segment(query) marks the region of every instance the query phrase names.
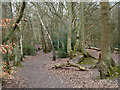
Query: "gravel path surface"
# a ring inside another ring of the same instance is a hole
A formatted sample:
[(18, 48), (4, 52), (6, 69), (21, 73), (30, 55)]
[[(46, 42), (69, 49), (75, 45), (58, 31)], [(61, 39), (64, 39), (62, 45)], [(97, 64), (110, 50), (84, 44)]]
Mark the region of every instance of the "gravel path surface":
[[(12, 80), (8, 80), (9, 84), (6, 86), (9, 88), (13, 87), (16, 88), (118, 88), (118, 80), (116, 79), (103, 79), (101, 80), (96, 78), (98, 75), (99, 77), (99, 71), (98, 73), (97, 69), (93, 69), (89, 71), (80, 71), (76, 68), (72, 67), (61, 69), (52, 69), (53, 66), (57, 64), (55, 63), (62, 63), (68, 61), (66, 60), (70, 60), (68, 58), (62, 59), (57, 59), (56, 61), (52, 61), (52, 54), (50, 53), (45, 55), (41, 50), (38, 55), (34, 56), (27, 56), (25, 60), (24, 58), (23, 68), (17, 68), (17, 70), (15, 78)], [(91, 51), (89, 50), (87, 51), (96, 57), (98, 57), (99, 52)], [(118, 60), (117, 55), (113, 55), (113, 56), (116, 60), (116, 63)]]

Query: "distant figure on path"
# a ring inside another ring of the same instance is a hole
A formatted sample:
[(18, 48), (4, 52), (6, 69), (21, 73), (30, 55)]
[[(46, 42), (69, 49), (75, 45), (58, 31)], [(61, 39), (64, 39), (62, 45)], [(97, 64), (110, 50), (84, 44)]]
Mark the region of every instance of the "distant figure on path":
[(39, 49), (37, 50), (40, 50), (40, 46), (36, 47)]

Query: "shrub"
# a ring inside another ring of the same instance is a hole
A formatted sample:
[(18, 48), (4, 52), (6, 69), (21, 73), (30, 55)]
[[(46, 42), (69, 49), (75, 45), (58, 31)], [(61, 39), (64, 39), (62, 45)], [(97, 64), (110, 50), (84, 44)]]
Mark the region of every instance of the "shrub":
[(65, 49), (60, 49), (62, 50), (58, 50), (57, 54), (58, 58), (67, 58), (68, 57), (67, 52)]
[[(58, 58), (64, 58), (68, 57), (67, 52), (67, 30), (61, 30), (63, 29), (59, 30), (58, 32), (54, 32), (53, 31), (52, 36), (53, 34), (52, 39), (55, 50), (59, 51), (57, 53)], [(73, 50), (75, 43), (76, 39), (76, 35), (75, 30), (72, 30), (72, 34), (71, 41), (72, 50)], [(57, 48), (58, 46), (58, 37), (59, 39), (59, 49)]]
[(36, 47), (35, 46), (23, 45), (23, 54), (26, 55), (36, 55)]

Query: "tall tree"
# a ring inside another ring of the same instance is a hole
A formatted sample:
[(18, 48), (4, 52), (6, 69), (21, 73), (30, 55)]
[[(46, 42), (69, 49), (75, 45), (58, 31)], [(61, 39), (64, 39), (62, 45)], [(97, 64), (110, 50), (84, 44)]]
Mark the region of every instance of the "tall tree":
[[(20, 22), (23, 16), (23, 14), (25, 9), (25, 6), (26, 6), (26, 2), (22, 2), (22, 6), (20, 5), (18, 6), (17, 4), (16, 8), (20, 8), (20, 10), (18, 9), (18, 11), (20, 11), (20, 14), (15, 23), (15, 26), (13, 27), (13, 30), (9, 33), (12, 34), (12, 32), (17, 34), (17, 37), (20, 37), (16, 39), (15, 43), (16, 42), (16, 46), (15, 46), (15, 61), (14, 61), (14, 65), (17, 65), (18, 66), (21, 65), (21, 61), (23, 56), (23, 51), (22, 51), (22, 30), (21, 30), (21, 26), (18, 26), (19, 23), (22, 23)], [(15, 32), (15, 29), (17, 32)], [(17, 29), (17, 27), (19, 28)], [(21, 4), (21, 3), (18, 3)], [(21, 6), (21, 7), (20, 6)], [(17, 30), (16, 29), (17, 29)], [(18, 30), (19, 29), (19, 30)], [(14, 39), (14, 38), (13, 39)]]
[[(2, 73), (2, 53), (0, 51), (0, 73)], [(2, 43), (2, 29), (0, 25), (0, 46)], [(2, 79), (0, 81), (0, 89), (2, 89)], [(0, 2), (0, 11), (1, 13), (2, 11), (2, 7), (1, 6), (2, 6)], [(0, 18), (2, 18), (2, 15), (0, 13)], [(2, 77), (0, 75), (0, 77), (1, 79)], [(1, 24), (1, 23), (0, 22), (0, 24)]]
[[(37, 7), (36, 7), (38, 16), (43, 28), (45, 33), (48, 37), (51, 45), (52, 46), (53, 54), (53, 59), (55, 62), (56, 58), (56, 54), (54, 46), (50, 35), (49, 32), (48, 32), (46, 27), (45, 24), (44, 24), (39, 12), (39, 8)], [(37, 6), (34, 4), (32, 5), (34, 5)]]
[(71, 37), (72, 25), (72, 3), (70, 2), (68, 2), (68, 26), (67, 39), (67, 50), (68, 56), (70, 56), (71, 48)]
[(84, 6), (85, 2), (81, 2), (81, 6), (80, 17), (80, 50), (84, 56), (85, 54), (86, 56), (85, 47), (85, 39), (84, 34), (85, 36), (84, 31), (84, 22), (85, 24), (84, 19)]
[(108, 2), (103, 2), (103, 0), (101, 0), (101, 4), (100, 2), (101, 6), (101, 18), (102, 26), (101, 41), (101, 57), (99, 69), (100, 75), (101, 78), (105, 78), (109, 77), (113, 75), (114, 72), (115, 74), (115, 70), (114, 67), (116, 67), (116, 65), (111, 56), (110, 41), (110, 29), (109, 14), (109, 0), (106, 1)]
[[(5, 2), (2, 2), (2, 19), (8, 18), (7, 17), (7, 6)], [(2, 26), (2, 41), (5, 35), (5, 30)]]

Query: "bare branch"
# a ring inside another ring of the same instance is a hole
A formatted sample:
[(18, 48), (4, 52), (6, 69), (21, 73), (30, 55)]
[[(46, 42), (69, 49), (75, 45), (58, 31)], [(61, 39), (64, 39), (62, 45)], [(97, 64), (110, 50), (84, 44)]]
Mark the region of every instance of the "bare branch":
[(116, 6), (116, 5), (120, 3), (120, 1), (118, 2), (117, 2), (111, 7), (108, 9), (110, 10)]
[(26, 2), (23, 2), (23, 4), (20, 11), (20, 14), (15, 23), (15, 27), (14, 25), (13, 30), (14, 32), (16, 28), (17, 28), (18, 24), (20, 21), (23, 15), (24, 10), (25, 8)]
[(9, 39), (9, 38), (14, 31), (15, 31), (18, 26), (18, 25), (21, 20), (23, 16), (24, 11), (26, 3), (27, 2), (23, 2), (20, 12), (20, 13), (15, 23), (15, 25), (8, 35), (6, 36), (5, 37), (3, 41), (3, 42), (7, 42)]

